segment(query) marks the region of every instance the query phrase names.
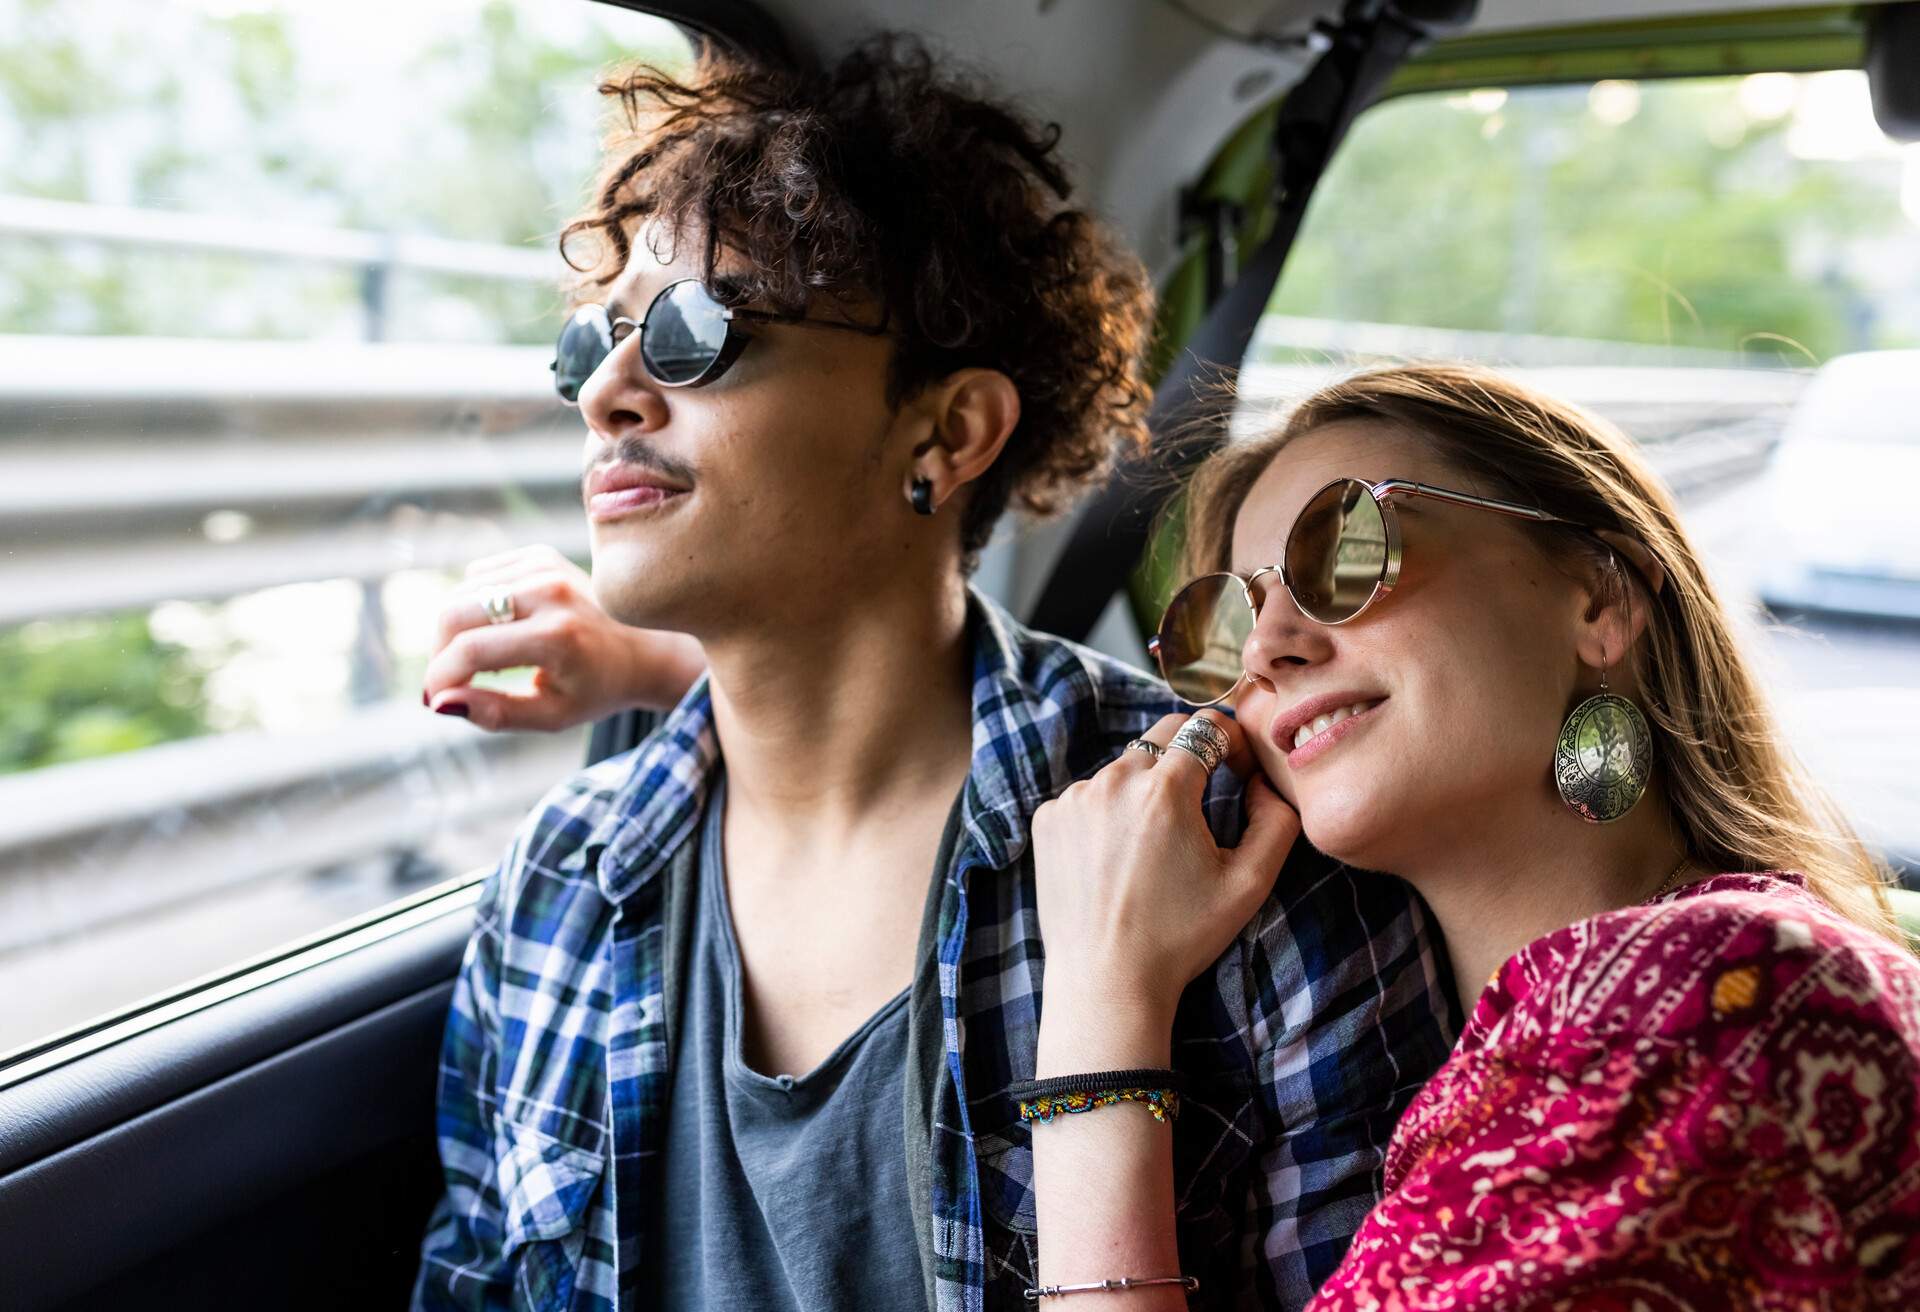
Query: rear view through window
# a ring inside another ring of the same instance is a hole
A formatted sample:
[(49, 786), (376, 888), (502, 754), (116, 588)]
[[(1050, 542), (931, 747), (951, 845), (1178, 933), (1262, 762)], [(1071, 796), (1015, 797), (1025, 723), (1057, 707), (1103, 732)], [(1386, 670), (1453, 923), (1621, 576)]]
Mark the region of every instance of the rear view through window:
[(523, 543), (549, 543), (584, 565), (579, 423), (555, 399), (548, 369), (565, 271), (554, 243), (596, 161), (599, 69), (637, 55), (680, 67), (688, 45), (672, 25), (607, 6), (515, 0), (326, 4), (238, 0), (163, 5), (0, 0), (0, 689), (0, 1052), (28, 1044), (493, 862), (534, 799), (583, 760), (587, 733), (490, 735), (419, 705), (439, 604), (468, 561)]

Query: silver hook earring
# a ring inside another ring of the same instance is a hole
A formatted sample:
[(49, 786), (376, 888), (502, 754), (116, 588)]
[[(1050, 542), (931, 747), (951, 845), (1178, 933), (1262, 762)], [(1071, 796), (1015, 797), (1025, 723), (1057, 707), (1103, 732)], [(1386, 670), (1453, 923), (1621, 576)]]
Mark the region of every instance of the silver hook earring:
[[(1589, 823), (1609, 823), (1624, 816), (1640, 801), (1649, 780), (1653, 754), (1650, 728), (1639, 707), (1631, 700), (1609, 691), (1606, 676), (1608, 665), (1604, 658), (1599, 692), (1577, 703), (1563, 724), (1554, 752), (1554, 772), (1558, 790), (1565, 804)], [(1626, 588), (1631, 633), (1631, 587)]]

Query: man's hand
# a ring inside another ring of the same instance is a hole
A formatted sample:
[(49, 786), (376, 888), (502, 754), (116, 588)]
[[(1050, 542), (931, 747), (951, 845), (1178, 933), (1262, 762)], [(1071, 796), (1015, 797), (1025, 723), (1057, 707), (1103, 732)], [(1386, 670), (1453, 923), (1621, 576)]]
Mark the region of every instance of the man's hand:
[[(423, 695), (433, 710), (464, 706), (467, 719), (486, 730), (565, 730), (633, 706), (664, 710), (674, 705), (706, 666), (698, 641), (686, 635), (623, 625), (608, 615), (595, 598), (589, 574), (549, 545), (530, 545), (470, 562), (460, 586), (440, 612), (435, 650), (427, 667)], [(536, 666), (532, 692), (512, 693), (470, 686), (476, 672)], [(511, 622), (489, 623), (483, 598), (501, 588), (511, 592), (516, 618)]]

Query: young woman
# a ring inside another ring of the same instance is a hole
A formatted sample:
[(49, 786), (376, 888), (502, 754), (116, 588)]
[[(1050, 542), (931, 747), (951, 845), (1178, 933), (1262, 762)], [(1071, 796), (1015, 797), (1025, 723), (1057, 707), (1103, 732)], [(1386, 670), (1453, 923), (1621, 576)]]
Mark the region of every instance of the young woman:
[[(1670, 496), (1625, 438), (1602, 423), (1479, 368), (1422, 366), (1367, 371), (1310, 396), (1277, 431), (1217, 455), (1191, 489), (1189, 542), (1198, 578), (1174, 600), (1155, 645), (1165, 676), (1189, 701), (1234, 707), (1199, 712), (1260, 766), (1248, 793), (1250, 834), (1289, 830), (1349, 867), (1401, 875), (1421, 892), (1442, 929), (1467, 1022), (1450, 1059), (1412, 1103), (1387, 1148), (1383, 1196), (1312, 1308), (1920, 1307), (1920, 964), (1897, 935), (1873, 860), (1787, 752)], [(1214, 761), (1178, 715), (1034, 818), (1039, 914), (1050, 957), (1109, 981), (1112, 1066), (1157, 1067), (1151, 1032), (1181, 989), (1232, 936), (1264, 877), (1210, 841), (1196, 799)], [(1044, 1282), (1177, 1274), (1171, 1217), (1152, 1201), (1170, 1149), (1155, 1108), (1118, 1104), (1034, 1126), (1035, 1181)], [(1179, 1284), (1088, 1295), (1085, 1307), (1184, 1308)]]

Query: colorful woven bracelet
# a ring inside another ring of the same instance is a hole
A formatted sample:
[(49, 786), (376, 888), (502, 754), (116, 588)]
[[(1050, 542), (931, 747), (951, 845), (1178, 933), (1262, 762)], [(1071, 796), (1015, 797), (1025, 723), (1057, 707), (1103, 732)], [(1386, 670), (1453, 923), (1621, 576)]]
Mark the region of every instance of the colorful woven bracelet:
[(1019, 1102), (1019, 1113), (1023, 1121), (1051, 1122), (1059, 1113), (1078, 1113), (1124, 1101), (1134, 1101), (1144, 1103), (1156, 1120), (1166, 1122), (1179, 1114), (1179, 1093), (1173, 1089), (1129, 1087), (1094, 1091), (1076, 1091), (1042, 1096)]

